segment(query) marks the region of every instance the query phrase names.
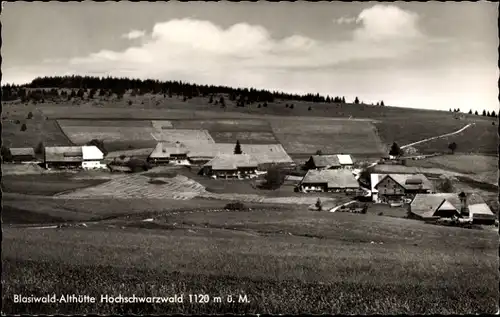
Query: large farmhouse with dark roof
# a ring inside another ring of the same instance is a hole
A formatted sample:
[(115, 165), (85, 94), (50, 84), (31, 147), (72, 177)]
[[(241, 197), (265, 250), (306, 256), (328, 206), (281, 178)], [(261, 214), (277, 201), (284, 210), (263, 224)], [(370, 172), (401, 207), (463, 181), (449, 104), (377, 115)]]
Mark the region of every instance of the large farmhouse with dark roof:
[(299, 190), (303, 192), (352, 192), (358, 190), (360, 186), (353, 174), (350, 170), (340, 169), (328, 169), (324, 170), (309, 170), (301, 181), (298, 186)]
[(202, 167), (199, 174), (206, 176), (212, 176), (218, 178), (247, 178), (252, 177), (256, 174), (258, 167), (258, 161), (253, 156), (246, 154), (226, 154), (224, 155), (220, 155), (211, 160)]

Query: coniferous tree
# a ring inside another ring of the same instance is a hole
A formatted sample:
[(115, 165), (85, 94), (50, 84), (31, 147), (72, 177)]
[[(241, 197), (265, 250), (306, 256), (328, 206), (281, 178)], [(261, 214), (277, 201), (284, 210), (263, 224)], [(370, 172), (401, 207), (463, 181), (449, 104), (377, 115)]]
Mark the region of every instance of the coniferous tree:
[(359, 100), (357, 96), (354, 101), (354, 104), (359, 104)]
[(486, 112), (487, 111), (483, 110), (482, 116), (486, 116)]
[(491, 114), (491, 117), (496, 117), (497, 116), (495, 111), (493, 110)]
[(381, 101), (380, 106), (385, 106), (384, 101)]
[(474, 114), (477, 116), (478, 114), (479, 116), (477, 109)]
[(242, 154), (242, 151), (241, 146), (239, 140), (237, 140), (234, 150), (234, 154)]
[(403, 153), (403, 152), (399, 146), (395, 141), (392, 145), (390, 150), (389, 155), (397, 157), (402, 155)]

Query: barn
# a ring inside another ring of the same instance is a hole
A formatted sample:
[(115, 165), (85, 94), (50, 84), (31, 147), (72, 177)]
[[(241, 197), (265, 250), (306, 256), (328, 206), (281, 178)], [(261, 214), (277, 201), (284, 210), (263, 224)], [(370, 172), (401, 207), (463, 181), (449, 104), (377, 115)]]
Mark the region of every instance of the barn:
[(83, 158), (83, 152), (81, 146), (57, 146), (53, 147), (45, 147), (44, 154), (44, 163), (46, 168), (78, 168), (82, 166)]
[(107, 165), (103, 163), (104, 155), (100, 149), (98, 147), (94, 146), (82, 146), (82, 168), (85, 169), (96, 169), (107, 168)]
[(310, 170), (311, 169), (338, 169), (343, 168), (350, 169), (353, 167), (353, 163), (352, 159), (350, 155), (338, 154), (333, 155), (315, 155), (311, 156), (305, 164), (306, 169)]
[(12, 161), (17, 163), (28, 162), (32, 162), (36, 161), (36, 158), (35, 153), (33, 148), (29, 147), (24, 147), (26, 148), (10, 148), (10, 152), (12, 157)]
[(351, 171), (343, 169), (326, 169), (324, 170), (309, 170), (301, 181), (298, 186), (300, 191), (305, 192), (354, 192), (359, 190), (359, 184)]
[(372, 197), (374, 202), (379, 203), (401, 202), (407, 199), (412, 199), (416, 194), (423, 193), (431, 193), (433, 189), (432, 183), (422, 174), (371, 174)]
[(200, 174), (206, 176), (211, 176), (217, 178), (250, 178), (255, 176), (258, 168), (258, 161), (253, 156), (246, 154), (226, 154), (222, 155), (219, 155), (204, 165), (200, 171)]
[(148, 157), (148, 162), (156, 164), (165, 164), (186, 165), (190, 165), (188, 158), (189, 149), (183, 144), (177, 141), (178, 142), (159, 142)]
[(467, 193), (461, 192), (460, 194), (454, 193), (417, 194), (409, 206), (409, 212), (414, 218), (421, 219), (452, 218), (453, 216), (471, 219), (472, 223), (483, 224), (494, 224), (496, 217), (489, 207), (479, 195), (471, 193)]

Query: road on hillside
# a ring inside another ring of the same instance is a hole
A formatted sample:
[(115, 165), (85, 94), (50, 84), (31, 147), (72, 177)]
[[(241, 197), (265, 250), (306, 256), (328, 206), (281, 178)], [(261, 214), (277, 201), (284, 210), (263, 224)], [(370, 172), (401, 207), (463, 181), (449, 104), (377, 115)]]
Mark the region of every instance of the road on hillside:
[(454, 135), (460, 133), (468, 128), (473, 125), (475, 125), (475, 123), (472, 123), (468, 124), (462, 128), (454, 132), (449, 133), (433, 137), (422, 140), (412, 143), (399, 147), (402, 149), (415, 145), (429, 141), (437, 139)]

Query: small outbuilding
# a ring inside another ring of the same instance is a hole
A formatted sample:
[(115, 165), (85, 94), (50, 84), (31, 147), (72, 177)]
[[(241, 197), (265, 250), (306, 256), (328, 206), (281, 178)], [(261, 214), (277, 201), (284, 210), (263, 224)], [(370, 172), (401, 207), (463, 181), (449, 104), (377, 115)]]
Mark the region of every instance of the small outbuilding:
[(353, 163), (352, 159), (350, 155), (338, 154), (332, 155), (312, 155), (309, 159), (305, 164), (306, 169), (310, 170), (313, 169), (338, 169), (343, 168), (350, 169), (353, 167)]
[(156, 164), (165, 164), (186, 165), (190, 165), (188, 158), (189, 149), (183, 144), (179, 142), (159, 142), (151, 153), (148, 158), (148, 162)]
[(10, 153), (12, 157), (12, 161), (16, 163), (32, 162), (36, 161), (36, 158), (34, 149), (30, 147), (24, 147), (22, 148), (10, 148)]

